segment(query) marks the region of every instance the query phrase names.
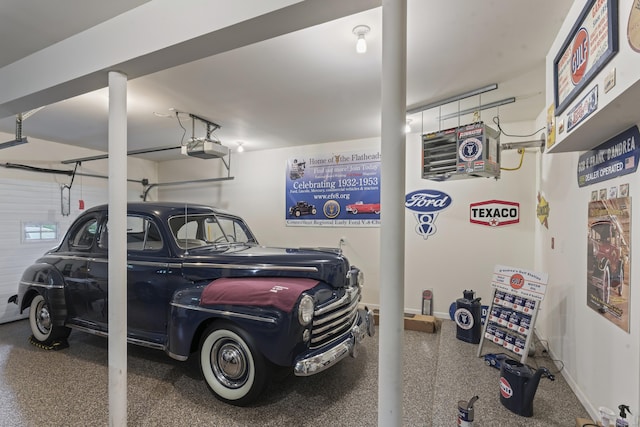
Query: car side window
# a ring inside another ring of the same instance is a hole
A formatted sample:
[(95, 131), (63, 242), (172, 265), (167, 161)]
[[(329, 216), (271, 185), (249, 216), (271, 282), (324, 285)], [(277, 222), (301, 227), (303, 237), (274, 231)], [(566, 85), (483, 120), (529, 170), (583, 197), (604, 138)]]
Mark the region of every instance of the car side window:
[(173, 221), (178, 227), (176, 231), (175, 230), (175, 235), (177, 239), (196, 239), (198, 235), (198, 224), (197, 220), (193, 220), (182, 223), (178, 221)]
[(95, 239), (96, 234), (97, 230), (97, 218), (91, 218), (82, 224), (77, 228), (75, 233), (70, 240), (70, 245), (76, 248), (82, 248), (86, 249), (91, 247)]
[[(127, 251), (153, 251), (162, 249), (163, 245), (163, 241), (159, 231), (155, 223), (147, 218), (131, 215), (127, 216)], [(108, 234), (109, 230), (107, 221), (101, 228), (98, 246), (104, 249), (108, 249)]]
[(159, 230), (154, 222), (147, 218), (131, 215), (127, 217), (127, 251), (153, 251), (162, 249), (163, 243)]
[(173, 221), (172, 225), (179, 227), (174, 232), (178, 244), (181, 248), (186, 249), (205, 245), (205, 241), (198, 237), (203, 234), (198, 220), (191, 220), (185, 223), (178, 221)]
[(255, 239), (245, 224), (237, 218), (223, 215), (192, 215), (187, 220), (182, 216), (176, 216), (169, 219), (169, 226), (179, 246), (184, 249), (202, 246), (210, 244), (227, 243), (257, 243)]
[(98, 247), (104, 249), (108, 249), (108, 224), (106, 221), (102, 227), (101, 227), (98, 240)]
[(245, 231), (238, 222), (232, 219), (223, 217), (219, 217), (218, 221), (226, 239), (232, 242), (247, 242), (250, 240)]

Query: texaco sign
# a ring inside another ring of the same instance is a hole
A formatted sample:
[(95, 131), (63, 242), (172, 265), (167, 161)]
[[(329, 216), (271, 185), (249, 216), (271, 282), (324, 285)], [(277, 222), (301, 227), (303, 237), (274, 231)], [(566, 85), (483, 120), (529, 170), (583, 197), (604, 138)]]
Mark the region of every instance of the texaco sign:
[(470, 204), (470, 221), (471, 223), (494, 227), (519, 223), (519, 203), (497, 200), (489, 200)]

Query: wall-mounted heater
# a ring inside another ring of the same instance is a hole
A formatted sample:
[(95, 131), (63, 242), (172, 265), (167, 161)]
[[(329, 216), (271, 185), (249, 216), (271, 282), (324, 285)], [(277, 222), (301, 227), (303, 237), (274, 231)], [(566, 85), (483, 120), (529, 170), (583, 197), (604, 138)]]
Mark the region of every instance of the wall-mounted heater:
[(470, 124), (423, 135), (422, 146), (422, 178), (440, 181), (451, 179), (459, 179), (481, 177), (490, 177), (498, 179), (500, 175), (500, 158), (499, 133), (481, 122)]

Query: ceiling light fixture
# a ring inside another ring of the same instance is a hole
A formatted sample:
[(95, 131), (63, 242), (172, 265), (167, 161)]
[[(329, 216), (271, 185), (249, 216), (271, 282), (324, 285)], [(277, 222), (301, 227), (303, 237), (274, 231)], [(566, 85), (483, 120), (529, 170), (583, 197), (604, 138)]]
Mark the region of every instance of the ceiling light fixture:
[(238, 145), (237, 152), (240, 153), (244, 152), (245, 150), (243, 146), (243, 142), (239, 141), (238, 140), (237, 145)]
[(366, 53), (367, 49), (367, 43), (366, 45), (365, 35), (370, 31), (370, 27), (366, 25), (359, 25), (353, 28), (353, 34), (357, 35), (356, 50), (359, 53)]

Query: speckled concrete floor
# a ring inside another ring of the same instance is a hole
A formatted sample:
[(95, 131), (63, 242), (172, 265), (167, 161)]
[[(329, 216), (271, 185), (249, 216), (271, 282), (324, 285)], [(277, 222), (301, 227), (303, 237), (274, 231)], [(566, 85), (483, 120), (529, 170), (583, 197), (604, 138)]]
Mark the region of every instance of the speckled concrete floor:
[[(174, 361), (161, 352), (129, 345), (128, 372), (128, 421), (130, 426), (365, 426), (377, 426), (377, 367), (378, 339), (366, 339), (358, 359), (348, 358), (330, 370), (308, 378), (288, 376), (275, 380), (256, 404), (244, 409), (221, 403), (212, 396), (201, 379), (195, 357), (186, 362)], [(484, 365), (482, 359), (476, 357), (477, 346), (456, 340), (454, 323), (445, 319), (439, 334), (406, 331), (405, 337), (403, 418), (405, 426), (455, 426), (457, 402), (477, 394), (481, 397), (475, 406), (475, 426), (533, 427), (574, 426), (576, 416), (588, 416), (560, 374), (555, 382), (541, 381), (534, 403), (534, 418), (523, 418), (511, 413), (501, 405), (499, 400), (498, 371)], [(58, 351), (45, 351), (30, 345), (28, 320), (0, 325), (0, 426), (100, 426), (108, 424), (108, 391), (107, 340), (75, 331), (69, 337), (70, 348)], [(529, 361), (553, 368), (551, 362), (537, 358)]]

